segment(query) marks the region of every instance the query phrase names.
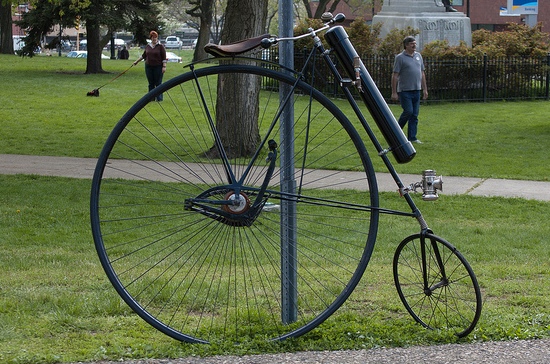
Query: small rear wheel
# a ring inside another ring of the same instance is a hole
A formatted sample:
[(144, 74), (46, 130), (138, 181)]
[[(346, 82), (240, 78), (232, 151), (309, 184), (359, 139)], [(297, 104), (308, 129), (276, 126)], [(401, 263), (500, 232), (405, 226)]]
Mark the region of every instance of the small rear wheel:
[(398, 247), (394, 256), (393, 269), (395, 283), (399, 296), (405, 307), (415, 320), (423, 326), (430, 329), (450, 330), (460, 337), (468, 335), (475, 327), (480, 317), (482, 306), (482, 298), (480, 288), (475, 275), (467, 261), (455, 247), (445, 240), (430, 233), (412, 235), (403, 240)]

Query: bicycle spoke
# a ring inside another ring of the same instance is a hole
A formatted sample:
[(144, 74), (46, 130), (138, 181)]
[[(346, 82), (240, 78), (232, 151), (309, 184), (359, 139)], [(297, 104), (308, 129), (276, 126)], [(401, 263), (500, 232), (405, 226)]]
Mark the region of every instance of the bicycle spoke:
[[(125, 114), (109, 138), (99, 159), (92, 187), (92, 230), (102, 265), (117, 291), (136, 313), (156, 328), (176, 339), (192, 342), (244, 341), (259, 336), (274, 340), (302, 335), (323, 322), (343, 304), (359, 280), (372, 253), (378, 222), (377, 190), (371, 191), (374, 171), (360, 137), (345, 116), (330, 100), (297, 78), (255, 66), (223, 65), (197, 69), (165, 83), (156, 91), (164, 94), (163, 103), (145, 102), (152, 98), (150, 93)], [(256, 114), (259, 139), (255, 149), (242, 154), (231, 144), (234, 140), (223, 135), (222, 126), (225, 120), (250, 105), (228, 104), (218, 98), (217, 78), (224, 73), (252, 76), (268, 85), (261, 93)], [(295, 111), (293, 140), (281, 135), (279, 116), (282, 109), (277, 86), (286, 82), (296, 94), (285, 98)], [(294, 166), (285, 165), (278, 153), (288, 143), (294, 143)], [(296, 193), (285, 192), (281, 186), (282, 170), (289, 170), (297, 188)], [(285, 208), (291, 204), (296, 211), (289, 219)]]
[(434, 235), (426, 234), (425, 239), (418, 235), (413, 235), (405, 239), (399, 246), (395, 254), (393, 267), (395, 284), (400, 297), (406, 308), (415, 320), (427, 328), (450, 330), (460, 337), (468, 335), (474, 328), (479, 318), (481, 311), (481, 294), (476, 278), (467, 262), (454, 247), (444, 240)]

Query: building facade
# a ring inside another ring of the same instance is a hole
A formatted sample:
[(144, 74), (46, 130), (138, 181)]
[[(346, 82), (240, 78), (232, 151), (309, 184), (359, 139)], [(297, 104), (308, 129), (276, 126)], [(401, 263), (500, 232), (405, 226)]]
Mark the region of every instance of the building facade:
[[(500, 31), (504, 29), (507, 23), (525, 23), (525, 16), (501, 16), (501, 7), (507, 7), (507, 0), (453, 0), (453, 7), (457, 10), (467, 15), (470, 19), (472, 30), (485, 29), (492, 31)], [(349, 7), (344, 1), (340, 1), (334, 13), (341, 12), (345, 14), (349, 22), (358, 17), (360, 17), (370, 22), (373, 16), (381, 11), (383, 0), (373, 0), (373, 6), (365, 12), (365, 7), (359, 12), (355, 9)], [(550, 0), (538, 0), (538, 9), (537, 22), (542, 23), (542, 30), (550, 34)], [(310, 1), (313, 8), (317, 7), (318, 1)], [(434, 0), (434, 6), (436, 6), (436, 0)], [(392, 0), (384, 0), (390, 2)]]

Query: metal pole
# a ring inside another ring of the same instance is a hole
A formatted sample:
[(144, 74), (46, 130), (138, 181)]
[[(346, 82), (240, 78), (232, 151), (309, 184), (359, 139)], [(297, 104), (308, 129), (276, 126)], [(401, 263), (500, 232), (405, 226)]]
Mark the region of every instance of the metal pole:
[(111, 33), (111, 40), (110, 47), (111, 55), (110, 59), (116, 59), (115, 50), (115, 38), (114, 33)]
[(60, 28), (59, 29), (59, 35), (58, 52), (58, 56), (61, 57), (62, 53), (62, 26), (60, 22), (59, 24)]
[(546, 59), (546, 100), (550, 100), (550, 53), (548, 53)]
[[(281, 316), (283, 324), (288, 324), (297, 321), (297, 284), (296, 209), (296, 205), (294, 201), (282, 200), (281, 205), (281, 290), (282, 309)], [(281, 189), (283, 193), (295, 194), (296, 184), (293, 176), (294, 166), (293, 123), (294, 117), (292, 101), (283, 109), (281, 117), (280, 154), (281, 171), (280, 175)], [(279, 5), (279, 37), (290, 37), (293, 33), (293, 7), (292, 0), (280, 0)], [(294, 42), (280, 42), (279, 47), (280, 63), (292, 70), (294, 66)], [(282, 85), (280, 89), (280, 100), (286, 98), (291, 88), (287, 85)]]
[(483, 102), (486, 102), (487, 100), (488, 79), (488, 58), (487, 54), (484, 54), (483, 59)]

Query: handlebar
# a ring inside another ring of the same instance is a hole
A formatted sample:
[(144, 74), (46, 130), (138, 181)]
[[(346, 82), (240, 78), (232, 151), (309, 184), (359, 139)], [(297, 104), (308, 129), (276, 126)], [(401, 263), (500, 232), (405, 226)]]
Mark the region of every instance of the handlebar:
[(294, 41), (308, 37), (315, 37), (318, 33), (323, 31), (329, 28), (334, 24), (343, 22), (345, 20), (345, 16), (343, 13), (339, 13), (334, 17), (331, 12), (327, 12), (322, 15), (321, 20), (325, 22), (322, 28), (316, 29), (309, 28), (307, 33), (298, 36), (290, 37), (283, 37), (279, 38), (275, 37), (266, 38), (262, 39), (261, 44), (261, 48), (267, 49), (281, 41)]
[(323, 14), (321, 19), (325, 22), (324, 26), (315, 30), (311, 28), (308, 29), (308, 33), (294, 37), (286, 37), (279, 38), (271, 36), (268, 34), (239, 41), (231, 44), (223, 45), (208, 43), (204, 48), (206, 52), (216, 57), (234, 57), (254, 49), (259, 46), (266, 49), (281, 41), (293, 41), (311, 36), (311, 37), (315, 38), (318, 32), (328, 29), (332, 24), (341, 22), (345, 20), (345, 14), (340, 13), (335, 16), (328, 12)]

